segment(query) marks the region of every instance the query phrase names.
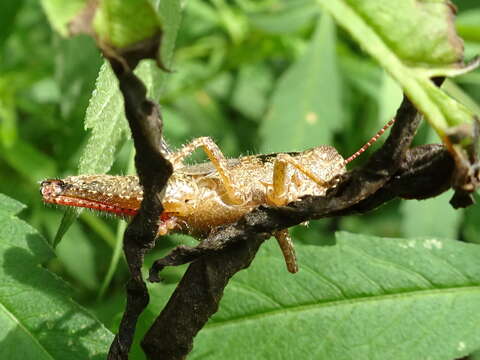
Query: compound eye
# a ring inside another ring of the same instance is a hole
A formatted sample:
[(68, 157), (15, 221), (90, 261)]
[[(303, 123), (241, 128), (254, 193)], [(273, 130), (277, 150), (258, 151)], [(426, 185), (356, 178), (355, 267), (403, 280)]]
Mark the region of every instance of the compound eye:
[(55, 197), (62, 194), (66, 186), (64, 182), (60, 180), (56, 179), (50, 179), (41, 182), (40, 191), (41, 195), (45, 198), (50, 198)]

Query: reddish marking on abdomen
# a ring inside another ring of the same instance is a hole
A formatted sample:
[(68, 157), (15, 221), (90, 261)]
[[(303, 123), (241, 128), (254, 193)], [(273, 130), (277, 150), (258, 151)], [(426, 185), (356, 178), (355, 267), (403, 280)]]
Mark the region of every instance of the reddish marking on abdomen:
[(134, 216), (138, 213), (138, 209), (133, 209), (123, 208), (116, 206), (92, 200), (88, 200), (63, 196), (59, 196), (49, 199), (44, 199), (46, 203), (51, 203), (61, 205), (87, 208), (104, 212), (112, 213), (116, 215), (123, 216)]
[[(104, 203), (96, 201), (70, 197), (61, 195), (53, 198), (44, 198), (44, 202), (49, 203), (66, 206), (70, 206), (86, 208), (103, 212), (111, 213), (120, 216), (126, 216), (133, 217), (138, 213), (138, 209), (122, 208), (117, 206)], [(171, 213), (163, 212), (160, 216), (160, 221), (164, 222), (171, 219)]]

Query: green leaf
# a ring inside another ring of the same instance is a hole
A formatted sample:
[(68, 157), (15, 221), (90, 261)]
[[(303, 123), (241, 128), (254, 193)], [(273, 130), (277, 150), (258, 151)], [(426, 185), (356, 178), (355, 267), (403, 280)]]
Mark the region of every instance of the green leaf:
[[(100, 70), (95, 89), (86, 112), (85, 127), (92, 130), (92, 134), (89, 139), (80, 161), (79, 172), (83, 174), (88, 173), (104, 173), (109, 170), (113, 162), (116, 148), (122, 136), (129, 133), (128, 124), (124, 114), (123, 99), (118, 87), (118, 81), (109, 66), (105, 63)], [(180, 21), (180, 6), (178, 1), (172, 1), (160, 6), (159, 10), (166, 18), (164, 44), (162, 48), (162, 57), (167, 67), (171, 65), (175, 41)], [(167, 77), (149, 61), (144, 61), (135, 72), (144, 82), (148, 90), (148, 96), (158, 100)]]
[(3, 159), (14, 169), (21, 174), (27, 179), (33, 183), (38, 183), (38, 181), (46, 178), (56, 173), (56, 165), (54, 161), (27, 142), (26, 142), (21, 139), (19, 139), (10, 147), (2, 147)]
[[(442, 87), (445, 92), (451, 96), (457, 99), (466, 105), (478, 116), (480, 116), (480, 104), (473, 98), (463, 89), (459, 86), (452, 80), (446, 79)], [(476, 73), (469, 73), (473, 75)], [(475, 85), (478, 86), (480, 83)]]
[[(467, 242), (470, 242), (478, 244), (480, 243), (480, 225), (478, 221), (480, 217), (480, 206), (471, 206), (464, 210), (465, 215), (464, 220), (460, 229), (462, 238)], [(480, 201), (478, 194), (474, 194), (475, 200), (476, 202)]]
[(471, 41), (480, 42), (480, 9), (471, 9), (460, 14), (457, 18), (455, 24), (458, 32), (460, 36), (466, 40)]
[(87, 3), (87, 0), (71, 0), (67, 1), (61, 0), (41, 0), (41, 3), (49, 21), (54, 29), (62, 35), (64, 36), (68, 36), (68, 24), (72, 21), (75, 16), (79, 14)]
[(128, 124), (125, 118), (124, 113), (123, 101), (118, 86), (118, 82), (109, 65), (105, 62), (101, 68), (96, 82), (96, 86), (86, 112), (85, 121), (85, 128), (92, 131), (82, 155), (79, 166), (79, 172), (82, 174), (89, 174), (104, 173), (109, 170), (114, 160), (116, 147), (124, 134), (128, 133)]
[(448, 127), (471, 121), (473, 115), (471, 111), (447, 95), (433, 84), (430, 78), (437, 76), (452, 76), (460, 74), (465, 71), (458, 63), (462, 61), (463, 48), (461, 39), (456, 35), (453, 24), (452, 10), (447, 1), (437, 0), (424, 2), (402, 1), (396, 2), (394, 7), (389, 0), (317, 0), (317, 3), (330, 13), (340, 25), (344, 27), (361, 46), (384, 67), (401, 86), (405, 92), (442, 138)]
[(93, 25), (100, 42), (107, 43), (117, 48), (123, 48), (140, 42), (150, 38), (161, 31), (161, 26), (160, 20), (155, 9), (150, 0), (132, 0), (128, 1), (120, 0), (102, 0), (99, 4), (93, 21)]
[(99, 282), (96, 271), (96, 244), (92, 241), (90, 232), (83, 231), (81, 227), (77, 224), (73, 224), (68, 237), (70, 241), (64, 241), (55, 249), (57, 256), (62, 264), (64, 264), (66, 270), (69, 275), (89, 290), (94, 290), (98, 288)]
[(262, 151), (266, 152), (277, 151), (290, 151), (303, 150), (307, 148), (330, 143), (334, 130), (340, 128), (343, 120), (341, 106), (340, 80), (336, 65), (335, 42), (335, 27), (329, 14), (321, 16), (316, 31), (305, 54), (283, 74), (274, 93), (270, 111), (262, 124), (261, 133), (263, 138)]
[(244, 66), (240, 68), (231, 100), (232, 106), (240, 111), (244, 115), (249, 117), (253, 120), (258, 121), (264, 113), (267, 105), (267, 95), (270, 91), (273, 84), (272, 74), (266, 66), (254, 65), (256, 66)]
[(264, 245), (250, 268), (236, 275), (227, 287), (220, 310), (196, 337), (191, 359), (207, 358), (251, 359), (255, 358), (288, 359), (452, 359), (461, 357), (480, 347), (480, 246), (449, 240), (431, 238), (419, 239), (390, 239), (342, 233), (337, 233), (337, 245), (324, 247), (297, 245), (300, 272), (295, 275), (287, 275), (280, 251), (275, 243)]
[[(93, 93), (85, 116), (85, 129), (91, 129), (91, 133), (81, 157), (79, 167), (79, 174), (91, 174), (106, 173), (112, 165), (115, 158), (115, 152), (123, 136), (131, 136), (124, 112), (123, 99), (118, 87), (118, 82), (109, 65), (105, 62), (101, 68), (96, 83), (96, 88)], [(165, 32), (161, 54), (164, 63), (168, 68), (172, 61), (174, 46), (181, 18), (181, 10), (179, 1), (161, 2), (159, 10), (165, 18)], [(143, 80), (148, 90), (148, 94), (151, 98), (158, 99), (163, 89), (167, 78), (165, 73), (160, 71), (151, 61), (143, 61), (136, 70), (136, 74)], [(54, 247), (58, 244), (65, 233), (81, 212), (76, 209), (67, 209), (54, 241)]]
[(72, 300), (70, 291), (64, 283), (40, 266), (54, 256), (52, 250), (41, 236), (30, 226), (16, 217), (16, 213), (24, 206), (0, 193), (0, 284), (0, 338), (2, 342), (0, 349), (0, 359), (104, 359), (109, 345), (113, 338), (112, 334), (90, 314)]
[[(16, 110), (16, 89), (12, 86), (10, 76), (0, 76), (0, 103), (1, 101), (0, 110), (0, 143), (6, 148), (11, 148), (18, 138), (18, 118)], [(2, 41), (0, 37), (0, 42)]]
[(412, 200), (401, 203), (402, 225), (402, 232), (406, 237), (423, 236), (428, 236), (448, 238), (454, 238), (458, 233), (458, 228), (462, 219), (462, 211), (453, 209), (448, 202), (454, 194), (451, 190), (439, 196), (430, 199), (418, 201)]
[[(162, 40), (162, 45), (160, 49), (162, 62), (167, 68), (171, 67), (177, 36), (182, 18), (182, 9), (180, 0), (175, 0), (173, 1), (161, 1), (157, 2), (158, 6), (158, 12), (164, 25), (164, 34)], [(162, 79), (162, 86), (166, 79)], [(165, 77), (165, 72), (161, 74)]]
[(293, 1), (289, 0), (272, 3), (271, 8), (265, 11), (252, 13), (247, 16), (254, 26), (266, 32), (274, 34), (286, 34), (295, 32), (299, 30), (311, 21), (318, 12), (318, 8), (313, 0), (301, 0)]
[[(413, 200), (403, 202), (400, 207), (402, 218), (401, 224), (403, 235), (407, 237), (424, 236), (429, 236), (445, 238), (455, 238), (458, 233), (459, 226), (463, 218), (461, 209), (455, 209), (450, 206), (449, 201), (453, 195), (453, 190), (450, 190), (436, 197), (418, 201)], [(426, 135), (426, 143), (435, 143), (435, 134), (430, 128)]]
[(343, 49), (339, 52), (340, 68), (341, 72), (347, 83), (347, 89), (351, 87), (354, 89), (358, 89), (361, 93), (369, 96), (373, 99), (376, 99), (379, 94), (378, 88), (382, 81), (382, 70), (377, 66), (367, 59), (359, 56), (348, 50)]
[[(116, 149), (122, 137), (129, 133), (128, 125), (124, 114), (123, 99), (118, 88), (118, 82), (109, 65), (105, 62), (101, 68), (96, 82), (96, 86), (86, 112), (85, 121), (85, 129), (91, 129), (91, 133), (81, 157), (79, 164), (79, 174), (89, 174), (106, 173), (112, 165), (115, 158)], [(65, 212), (53, 243), (54, 248), (58, 245), (65, 234), (81, 212), (81, 209), (69, 208)]]
[(20, 0), (18, 1), (3, 1), (0, 5), (0, 24), (2, 24), (2, 30), (0, 33), (0, 49), (1, 51), (6, 40), (11, 34), (14, 27), (16, 16), (21, 9), (23, 5), (24, 1)]
[(384, 124), (390, 119), (395, 116), (396, 111), (400, 105), (403, 98), (403, 94), (397, 83), (386, 73), (383, 71), (381, 84), (379, 89), (377, 89), (378, 93), (376, 98), (377, 98), (379, 109), (378, 123), (380, 127)]

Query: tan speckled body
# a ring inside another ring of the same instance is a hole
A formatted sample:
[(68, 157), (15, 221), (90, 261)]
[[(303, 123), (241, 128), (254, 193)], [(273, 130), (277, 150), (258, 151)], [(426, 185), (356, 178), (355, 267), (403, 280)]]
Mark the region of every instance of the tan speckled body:
[[(281, 154), (250, 156), (226, 160), (230, 180), (242, 200), (237, 204), (230, 199), (218, 171), (210, 162), (189, 166), (177, 167), (168, 182), (163, 200), (164, 212), (176, 220), (175, 228), (168, 229), (201, 237), (207, 236), (210, 230), (220, 225), (234, 222), (259, 205), (282, 205), (297, 200), (305, 195), (324, 195), (332, 179), (345, 171), (344, 160), (333, 147), (322, 146), (300, 153), (291, 153), (287, 155), (295, 160), (301, 166), (311, 171), (326, 184), (318, 184), (292, 166), (287, 166), (285, 197), (280, 204), (272, 199), (274, 170), (274, 165)], [(91, 208), (121, 215), (134, 215), (139, 209), (143, 194), (137, 176), (89, 175), (69, 176), (62, 180), (48, 180), (41, 186), (45, 202)], [(52, 190), (53, 184), (58, 188)]]
[(273, 191), (274, 163), (279, 154), (243, 157), (236, 159), (228, 160), (228, 169), (231, 180), (241, 199), (241, 203), (235, 203), (230, 200), (221, 178), (215, 168), (209, 163), (185, 167), (176, 169), (167, 186), (163, 204), (166, 212), (174, 213), (182, 227), (180, 231), (189, 233), (195, 236), (204, 237), (214, 228), (220, 225), (234, 222), (253, 209), (261, 205), (285, 205), (306, 195), (324, 195), (332, 178), (344, 172), (343, 159), (333, 147), (323, 146), (301, 153), (291, 155), (300, 165), (312, 170), (316, 176), (326, 182), (323, 186), (315, 182), (292, 166), (287, 166), (287, 187), (283, 204), (274, 203), (271, 195)]
[[(217, 226), (235, 222), (244, 215), (260, 205), (285, 205), (306, 195), (324, 195), (327, 189), (335, 185), (336, 177), (345, 171), (345, 161), (332, 146), (321, 146), (299, 153), (283, 153), (241, 157), (237, 159), (225, 159), (214, 143), (208, 138), (199, 138), (168, 158), (173, 163), (174, 171), (167, 184), (163, 201), (164, 211), (159, 221), (159, 235), (164, 235), (171, 231), (189, 234), (201, 238), (205, 237)], [(144, 197), (137, 176), (87, 175), (69, 176), (63, 180), (53, 179), (42, 182), (41, 191), (44, 202), (69, 206), (83, 207), (124, 216), (135, 216)], [(287, 229), (274, 233), (280, 245), (290, 272), (298, 271), (292, 243)], [(212, 162), (188, 166), (183, 165), (183, 159), (199, 146), (203, 146)]]
[[(345, 172), (345, 166), (368, 148), (395, 122), (393, 118), (360, 149), (346, 160), (331, 146), (321, 146), (299, 153), (280, 153), (240, 157), (236, 159), (226, 159), (216, 144), (208, 137), (197, 138), (176, 152), (166, 151), (165, 155), (173, 166), (173, 173), (167, 184), (162, 202), (164, 209), (158, 223), (158, 235), (164, 235), (171, 231), (189, 234), (201, 238), (205, 237), (217, 226), (235, 222), (248, 212), (261, 205), (283, 206), (306, 195), (320, 196), (337, 184), (337, 177)], [(136, 176), (81, 175), (68, 177), (63, 180), (53, 179), (42, 181), (41, 192), (44, 202), (68, 206), (83, 207), (124, 216), (134, 216), (140, 207), (144, 195)], [(284, 255), (288, 270), (293, 273), (298, 271), (293, 246), (287, 228), (273, 233), (277, 239)], [(201, 146), (211, 162), (188, 166), (184, 165), (184, 159)]]

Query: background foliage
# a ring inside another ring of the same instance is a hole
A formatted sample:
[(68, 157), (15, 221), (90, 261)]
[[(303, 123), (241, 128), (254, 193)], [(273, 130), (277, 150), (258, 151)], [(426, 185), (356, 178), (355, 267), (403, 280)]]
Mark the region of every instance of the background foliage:
[[(228, 156), (262, 152), (302, 150), (320, 144), (332, 144), (345, 156), (350, 155), (368, 140), (394, 113), (401, 99), (401, 92), (393, 81), (328, 17), (319, 17), (318, 6), (309, 0), (212, 1), (190, 0), (185, 8), (172, 66), (165, 88), (152, 90), (151, 95), (162, 104), (167, 140), (174, 146), (179, 146), (192, 138), (207, 135), (213, 137)], [(37, 183), (42, 179), (75, 174), (89, 134), (84, 128), (84, 120), (99, 116), (112, 117), (112, 133), (123, 145), (114, 154), (106, 148), (99, 152), (99, 164), (104, 156), (113, 156), (117, 159), (111, 173), (126, 173), (132, 158), (132, 144), (126, 140), (128, 131), (115, 121), (121, 104), (109, 104), (110, 110), (92, 103), (86, 116), (86, 109), (100, 71), (102, 60), (92, 40), (82, 36), (64, 40), (53, 32), (38, 2), (31, 0), (2, 2), (0, 13), (0, 191), (28, 206), (18, 215), (35, 228), (52, 244), (62, 215), (60, 210), (45, 207), (40, 200)], [(57, 248), (57, 258), (44, 257), (47, 267), (72, 284), (75, 300), (93, 312), (113, 332), (123, 308), (123, 286), (127, 273), (122, 259), (116, 267), (111, 284), (107, 275), (120, 227), (115, 219), (100, 218), (84, 211)], [(426, 201), (395, 201), (368, 215), (318, 221), (294, 230), (295, 242), (319, 246), (334, 243), (334, 231), (341, 230), (370, 235), (407, 238), (423, 236), (455, 239), (476, 243), (480, 242), (479, 206), (455, 212), (448, 204), (451, 193)], [(457, 32), (464, 38), (467, 58), (480, 53), (480, 7), (477, 0), (458, 0)], [(480, 115), (480, 70), (446, 82), (445, 89)], [(152, 289), (158, 293), (142, 320), (147, 325), (160, 307), (166, 292), (180, 278), (183, 268), (164, 270), (165, 284)], [(177, 243), (195, 244), (189, 237), (172, 236), (148, 257), (146, 265)], [(417, 138), (418, 143), (437, 141), (429, 128), (423, 127)], [(320, 115), (298, 120), (306, 108), (313, 108)], [(205, 337), (200, 337), (200, 343), (208, 343)], [(137, 348), (134, 357), (142, 358)]]

